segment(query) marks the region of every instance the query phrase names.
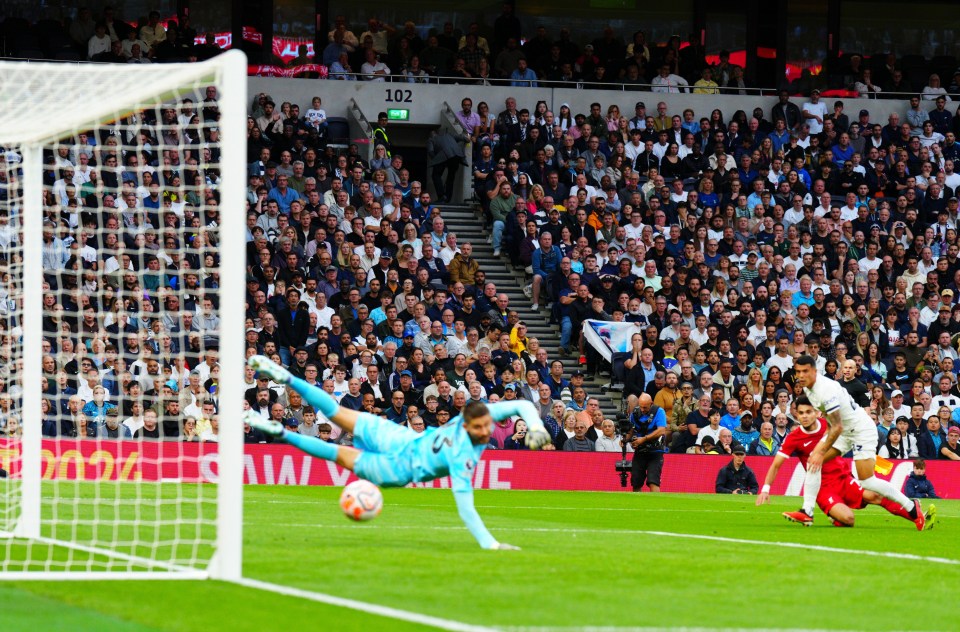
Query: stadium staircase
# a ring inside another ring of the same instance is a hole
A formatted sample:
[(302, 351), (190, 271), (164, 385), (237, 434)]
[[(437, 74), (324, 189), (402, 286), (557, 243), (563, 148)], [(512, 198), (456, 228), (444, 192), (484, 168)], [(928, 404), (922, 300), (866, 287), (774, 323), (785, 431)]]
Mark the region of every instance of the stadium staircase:
[[(544, 305), (536, 313), (532, 308), (531, 300), (524, 295), (523, 288), (527, 283), (524, 271), (514, 269), (506, 256), (494, 257), (492, 245), (487, 242), (489, 231), (485, 229), (483, 220), (476, 206), (458, 205), (442, 205), (442, 215), (448, 230), (455, 233), (460, 244), (468, 242), (474, 246), (474, 255), (481, 263), (481, 268), (486, 274), (486, 279), (495, 283), (499, 291), (509, 295), (509, 305), (511, 309), (516, 309), (528, 327), (528, 334), (537, 338), (541, 346), (547, 350), (549, 361), (559, 359), (564, 363), (566, 379), (576, 368), (582, 368), (586, 373), (586, 367), (580, 367), (577, 356), (561, 356), (559, 352), (560, 326), (549, 324), (550, 313)], [(586, 375), (584, 386), (589, 397), (597, 397), (606, 417), (613, 418), (620, 409), (620, 395), (615, 390), (605, 394), (601, 388), (610, 382), (609, 375), (605, 373), (598, 376)]]

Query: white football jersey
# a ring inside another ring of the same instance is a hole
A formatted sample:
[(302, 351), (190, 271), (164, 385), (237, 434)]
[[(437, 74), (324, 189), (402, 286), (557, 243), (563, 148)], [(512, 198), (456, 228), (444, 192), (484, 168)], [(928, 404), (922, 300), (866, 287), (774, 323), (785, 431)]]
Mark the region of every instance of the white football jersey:
[(844, 427), (845, 434), (861, 428), (875, 426), (868, 413), (854, 401), (846, 389), (838, 382), (819, 374), (812, 388), (804, 388), (805, 394), (813, 406), (825, 415), (834, 412), (839, 411)]

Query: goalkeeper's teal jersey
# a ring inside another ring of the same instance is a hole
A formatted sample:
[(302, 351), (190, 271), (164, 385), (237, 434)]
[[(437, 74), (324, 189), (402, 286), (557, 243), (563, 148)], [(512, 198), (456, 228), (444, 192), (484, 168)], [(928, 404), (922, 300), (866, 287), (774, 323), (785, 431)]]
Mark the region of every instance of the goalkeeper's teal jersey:
[[(477, 464), (487, 445), (474, 445), (459, 415), (444, 425), (430, 432), (418, 433), (373, 415), (361, 414), (354, 427), (355, 445), (363, 451), (356, 461), (355, 472), (360, 477), (385, 487), (406, 485), (412, 482), (423, 482), (449, 475), (460, 517), (483, 548), (490, 548), (497, 542), (486, 528), (476, 511), (473, 502), (473, 478)], [(488, 407), (495, 422), (521, 413), (532, 427), (543, 427), (530, 401), (493, 403)]]
[(417, 482), (429, 481), (449, 474), (451, 480), (451, 486), (454, 492), (472, 489), (472, 479), (477, 463), (487, 445), (474, 445), (463, 424), (462, 416), (457, 416), (444, 425), (431, 432), (422, 434), (408, 444), (403, 451), (412, 468), (412, 481)]

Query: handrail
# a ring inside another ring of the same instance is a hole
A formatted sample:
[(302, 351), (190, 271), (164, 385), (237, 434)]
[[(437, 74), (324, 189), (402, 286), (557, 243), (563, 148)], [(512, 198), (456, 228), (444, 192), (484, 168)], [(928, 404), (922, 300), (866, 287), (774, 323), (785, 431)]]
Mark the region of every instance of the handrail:
[[(601, 82), (579, 80), (572, 82), (563, 82), (544, 79), (537, 79), (537, 88), (564, 89), (604, 89), (625, 92), (649, 92), (655, 94), (669, 94), (652, 89), (659, 86), (648, 83), (626, 83), (621, 81)], [(384, 82), (395, 83), (431, 84), (442, 85), (462, 79), (464, 85), (480, 85), (477, 79), (468, 80), (449, 75), (429, 75), (419, 80), (409, 80), (400, 73), (384, 77)], [(0, 60), (9, 61), (44, 63), (101, 64), (112, 63), (90, 60), (64, 60), (41, 58), (28, 58), (9, 56), (0, 56)], [(917, 91), (897, 92), (865, 93), (853, 98), (877, 100), (894, 100), (890, 98), (906, 100), (921, 93), (923, 88)], [(773, 96), (780, 90), (775, 88), (745, 87), (748, 95), (765, 96)], [(483, 80), (493, 86), (511, 86), (513, 81), (508, 78), (490, 78)], [(358, 81), (367, 81), (365, 73), (336, 73), (351, 77)], [(818, 88), (823, 91), (847, 89), (843, 87), (826, 86)], [(695, 88), (691, 83), (685, 90), (681, 90), (681, 94), (692, 94)], [(720, 87), (717, 94), (726, 95), (734, 94), (727, 89)], [(947, 94), (954, 100), (960, 100), (960, 93)], [(332, 75), (326, 78), (333, 81), (342, 80)], [(525, 88), (530, 86), (514, 86), (520, 88)], [(791, 93), (794, 97), (799, 94)]]

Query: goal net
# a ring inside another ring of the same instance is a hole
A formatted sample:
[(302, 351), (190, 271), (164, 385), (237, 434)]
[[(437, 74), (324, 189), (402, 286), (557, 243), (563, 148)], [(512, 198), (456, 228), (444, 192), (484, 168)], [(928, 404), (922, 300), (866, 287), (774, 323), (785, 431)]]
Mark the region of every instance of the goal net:
[(160, 66), (0, 62), (0, 469), (0, 579), (72, 577), (239, 578), (242, 517), (242, 345), (244, 320), (246, 59), (240, 52), (231, 52), (204, 63)]

